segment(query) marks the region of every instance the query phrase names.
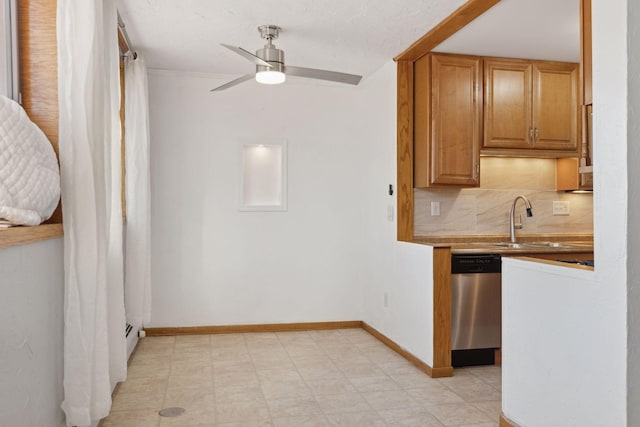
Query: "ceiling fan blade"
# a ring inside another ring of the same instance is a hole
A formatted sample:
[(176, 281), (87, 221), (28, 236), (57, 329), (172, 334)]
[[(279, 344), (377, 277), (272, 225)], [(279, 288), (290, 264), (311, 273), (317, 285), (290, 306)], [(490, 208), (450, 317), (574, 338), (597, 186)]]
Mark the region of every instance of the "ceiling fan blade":
[(255, 55), (248, 51), (240, 47), (237, 47), (225, 44), (221, 44), (221, 45), (247, 59), (257, 65), (265, 66), (270, 68), (273, 66)]
[(254, 78), (254, 74), (248, 74), (250, 75), (245, 75), (238, 78), (220, 86), (210, 90), (210, 92), (224, 90), (233, 86), (237, 85), (246, 81)]
[(358, 85), (362, 77), (362, 76), (338, 72), (316, 69), (292, 66), (285, 66), (285, 74), (290, 75), (337, 82), (354, 85)]

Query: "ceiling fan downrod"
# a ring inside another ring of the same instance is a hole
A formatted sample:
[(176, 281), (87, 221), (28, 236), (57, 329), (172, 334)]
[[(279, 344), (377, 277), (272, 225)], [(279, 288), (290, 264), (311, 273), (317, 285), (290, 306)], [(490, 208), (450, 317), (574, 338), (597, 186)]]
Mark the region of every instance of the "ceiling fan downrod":
[(281, 28), (274, 25), (263, 25), (258, 27), (258, 30), (262, 38), (266, 39), (267, 43), (264, 48), (256, 50), (256, 56), (270, 64), (272, 67), (256, 64), (256, 73), (265, 72), (274, 72), (285, 73), (285, 68), (284, 64), (285, 62), (284, 51), (277, 48), (271, 41), (278, 38)]

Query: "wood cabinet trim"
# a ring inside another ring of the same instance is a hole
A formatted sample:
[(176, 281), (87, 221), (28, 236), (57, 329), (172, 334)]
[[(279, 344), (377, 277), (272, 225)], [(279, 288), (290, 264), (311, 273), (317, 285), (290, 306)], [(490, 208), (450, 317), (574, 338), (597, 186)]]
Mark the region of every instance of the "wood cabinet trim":
[(433, 360), (433, 368), (452, 369), (451, 360), (451, 250), (449, 247), (433, 248)]
[(413, 217), (414, 213), (413, 172), (414, 165), (413, 148), (413, 114), (414, 103), (413, 96), (413, 63), (409, 61), (398, 61), (397, 66), (397, 212), (397, 240), (410, 242), (413, 238)]

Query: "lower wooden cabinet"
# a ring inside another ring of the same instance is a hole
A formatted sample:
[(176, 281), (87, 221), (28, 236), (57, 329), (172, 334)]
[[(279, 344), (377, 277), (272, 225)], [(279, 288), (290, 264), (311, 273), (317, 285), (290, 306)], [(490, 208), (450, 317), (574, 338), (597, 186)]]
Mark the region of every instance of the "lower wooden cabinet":
[(442, 54), (428, 54), (414, 63), (414, 186), (419, 188), (430, 187), (472, 187), (479, 186), (479, 158), (482, 133), (482, 61), (480, 57)]

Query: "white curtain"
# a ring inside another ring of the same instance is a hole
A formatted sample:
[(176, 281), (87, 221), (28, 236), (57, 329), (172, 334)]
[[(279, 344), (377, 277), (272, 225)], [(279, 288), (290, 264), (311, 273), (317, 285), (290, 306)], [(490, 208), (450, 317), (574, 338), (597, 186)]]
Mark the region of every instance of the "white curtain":
[(137, 329), (150, 322), (150, 301), (151, 297), (150, 278), (150, 198), (149, 141), (148, 94), (147, 71), (144, 59), (139, 54), (137, 59), (128, 58), (125, 64), (125, 142), (126, 184), (126, 212), (127, 216), (126, 235), (126, 263), (125, 304), (127, 321)]
[(119, 108), (120, 99), (116, 8), (113, 0), (57, 0), (57, 14), (59, 117), (59, 142), (65, 257), (64, 352), (64, 401), (62, 405), (69, 426), (86, 426), (108, 414), (111, 406), (111, 391), (116, 382), (124, 380), (126, 375), (126, 353), (123, 286), (122, 226), (120, 192), (121, 171)]

